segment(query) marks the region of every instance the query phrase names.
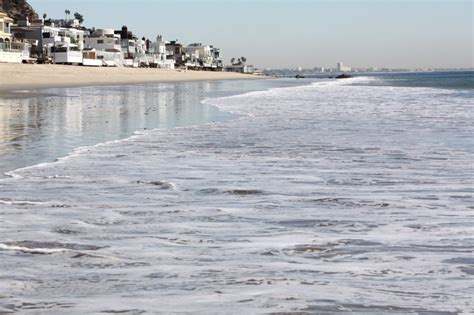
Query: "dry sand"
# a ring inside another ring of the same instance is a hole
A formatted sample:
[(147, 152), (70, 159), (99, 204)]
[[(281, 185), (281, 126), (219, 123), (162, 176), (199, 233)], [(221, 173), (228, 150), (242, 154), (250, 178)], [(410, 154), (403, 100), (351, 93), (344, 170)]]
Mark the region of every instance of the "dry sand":
[(262, 78), (258, 76), (224, 72), (192, 71), (184, 71), (164, 69), (142, 68), (125, 68), (91, 67), (60, 65), (44, 65), (14, 64), (0, 63), (0, 91), (4, 91), (20, 89), (36, 89), (58, 87), (90, 86), (99, 85), (119, 85), (145, 83), (189, 81), (255, 79)]

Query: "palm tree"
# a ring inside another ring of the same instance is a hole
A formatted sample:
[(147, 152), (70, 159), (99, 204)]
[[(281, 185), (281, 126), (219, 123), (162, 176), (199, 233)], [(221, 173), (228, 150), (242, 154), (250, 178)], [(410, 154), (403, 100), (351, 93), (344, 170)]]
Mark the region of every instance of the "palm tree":
[(231, 60), (231, 64), (233, 65), (235, 61), (235, 60), (234, 56)]
[(246, 57), (241, 57), (241, 60), (244, 64), (247, 60)]
[(47, 17), (47, 14), (45, 12), (43, 15), (43, 16), (44, 21)]
[(83, 15), (77, 12), (74, 13), (74, 18), (78, 20), (80, 24), (82, 24), (84, 20), (84, 19)]

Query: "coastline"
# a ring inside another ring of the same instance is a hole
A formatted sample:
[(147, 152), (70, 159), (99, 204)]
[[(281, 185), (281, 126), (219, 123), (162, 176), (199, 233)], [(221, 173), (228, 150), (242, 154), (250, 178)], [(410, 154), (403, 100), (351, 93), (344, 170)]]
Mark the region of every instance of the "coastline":
[(25, 90), (55, 88), (89, 86), (112, 85), (122, 85), (156, 83), (194, 81), (225, 80), (249, 80), (264, 79), (267, 77), (246, 74), (227, 72), (193, 71), (146, 68), (88, 67), (64, 65), (14, 64), (0, 63), (0, 89), (1, 97), (5, 97), (12, 96), (12, 91), (19, 90)]

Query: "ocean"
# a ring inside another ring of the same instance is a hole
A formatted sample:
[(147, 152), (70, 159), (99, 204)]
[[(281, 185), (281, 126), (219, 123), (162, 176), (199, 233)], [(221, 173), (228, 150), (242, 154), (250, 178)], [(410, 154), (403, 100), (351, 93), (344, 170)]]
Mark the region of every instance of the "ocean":
[(0, 314), (9, 312), (61, 314), (108, 313), (265, 313), (334, 314), (349, 312), (361, 314), (453, 314), (474, 312), (473, 164), (474, 150), (473, 72), (432, 73), (361, 76), (345, 80), (308, 78), (253, 81), (203, 82), (115, 87), (97, 87), (51, 90), (43, 97), (0, 100), (2, 169), (7, 175), (0, 180)]

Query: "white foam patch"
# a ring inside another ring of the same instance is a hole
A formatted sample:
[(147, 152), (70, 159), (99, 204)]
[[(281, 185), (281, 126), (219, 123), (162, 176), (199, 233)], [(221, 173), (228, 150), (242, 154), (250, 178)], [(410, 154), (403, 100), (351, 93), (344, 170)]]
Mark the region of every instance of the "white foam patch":
[(45, 248), (30, 248), (18, 246), (14, 246), (3, 244), (0, 243), (0, 250), (14, 251), (18, 251), (26, 253), (37, 254), (53, 254), (58, 253), (69, 252), (72, 250), (68, 249), (54, 248), (55, 249)]

